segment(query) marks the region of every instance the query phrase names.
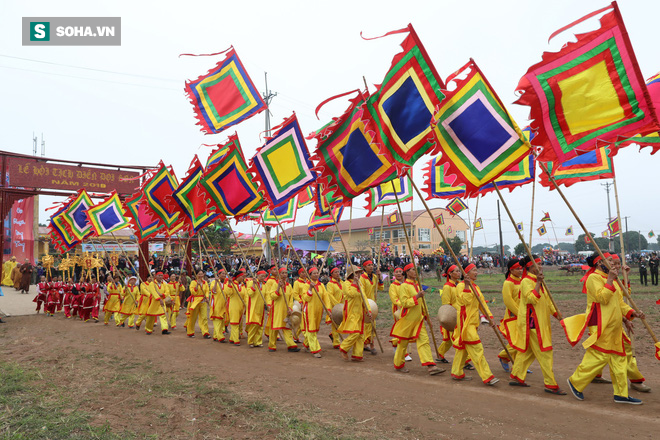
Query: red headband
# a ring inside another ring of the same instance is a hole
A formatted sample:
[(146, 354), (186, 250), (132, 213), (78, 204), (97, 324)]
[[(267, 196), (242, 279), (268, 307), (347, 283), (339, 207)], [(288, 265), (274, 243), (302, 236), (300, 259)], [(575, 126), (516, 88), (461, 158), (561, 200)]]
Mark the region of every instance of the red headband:
[(445, 277), (449, 278), (449, 273), (456, 269), (457, 267), (456, 265), (452, 265), (450, 266), (449, 266), (444, 275)]
[(160, 271), (155, 274), (157, 275), (163, 275), (163, 272), (160, 272)]
[(407, 264), (404, 268), (404, 272), (408, 272), (410, 270), (415, 268), (414, 263), (411, 263)]
[(539, 258), (537, 258), (532, 261), (527, 262), (525, 266), (526, 268), (530, 267), (535, 263), (541, 263), (541, 259)]
[(257, 275), (267, 275), (267, 272), (263, 270), (259, 270), (257, 273)]
[(519, 269), (517, 268), (522, 268), (522, 266), (521, 266), (519, 261), (518, 261), (513, 265), (511, 266), (510, 270)]
[(470, 263), (464, 270), (464, 271), (466, 274), (471, 271), (471, 270), (476, 268), (476, 265), (472, 263)]
[(333, 267), (335, 268), (331, 269), (330, 274), (335, 273), (333, 272), (338, 271), (340, 270), (339, 267)]
[(395, 271), (398, 269), (401, 269), (399, 270), (404, 271), (404, 268), (400, 266), (398, 266), (394, 268), (394, 272)]
[(613, 260), (620, 260), (620, 257), (616, 254), (612, 254), (610, 255)]
[(305, 271), (304, 267), (302, 267), (298, 270), (298, 274), (299, 276), (303, 274)]
[(285, 272), (287, 272), (287, 268), (285, 267), (281, 267), (283, 268), (280, 268), (278, 272), (280, 273)]
[(318, 269), (315, 267), (311, 267), (308, 269), (308, 273), (311, 274), (313, 270)]
[(373, 264), (373, 261), (371, 260), (365, 260), (367, 261), (363, 262), (362, 266), (363, 264), (363, 268), (364, 267), (370, 264)]

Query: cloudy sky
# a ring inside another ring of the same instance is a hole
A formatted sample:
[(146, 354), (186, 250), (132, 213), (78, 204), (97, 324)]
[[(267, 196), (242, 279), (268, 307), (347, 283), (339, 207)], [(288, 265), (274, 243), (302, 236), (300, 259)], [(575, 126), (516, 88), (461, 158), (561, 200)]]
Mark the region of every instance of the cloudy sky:
[[(516, 85), (529, 66), (539, 61), (543, 51), (558, 49), (571, 36), (569, 32), (547, 43), (550, 33), (594, 10), (606, 6), (605, 1), (483, 1), (461, 2), (435, 1), (314, 2), (304, 1), (116, 1), (110, 2), (68, 1), (4, 1), (0, 5), (0, 150), (31, 154), (33, 132), (46, 139), (46, 156), (63, 159), (149, 166), (164, 160), (182, 177), (195, 153), (204, 161), (210, 150), (200, 144), (225, 142), (226, 135), (203, 135), (196, 126), (191, 106), (183, 94), (184, 81), (206, 73), (220, 58), (216, 57), (177, 57), (182, 53), (211, 53), (234, 46), (260, 92), (264, 91), (264, 72), (268, 72), (269, 88), (278, 93), (271, 106), (274, 125), (296, 111), (304, 134), (313, 131), (344, 110), (347, 102), (339, 100), (324, 106), (317, 121), (313, 109), (325, 98), (363, 86), (363, 75), (370, 85), (381, 82), (404, 36), (400, 35), (364, 42), (359, 35), (374, 36), (413, 24), (443, 79), (474, 57), (520, 126), (527, 125), (528, 108), (512, 104)], [(122, 47), (21, 47), (21, 16), (118, 16), (122, 18)], [(631, 230), (660, 230), (657, 179), (659, 158), (630, 147), (615, 157), (621, 211)], [(622, 0), (619, 5), (645, 79), (660, 71), (655, 33), (660, 2)], [(589, 229), (597, 234), (607, 228), (607, 197), (600, 181), (575, 185), (565, 192)], [(577, 223), (558, 195), (537, 185), (534, 220), (536, 228), (544, 210), (550, 213), (560, 241), (571, 239), (563, 234), (571, 224), (579, 234)], [(496, 193), (481, 199), (478, 213), (486, 228), (475, 236), (475, 246), (498, 242)], [(236, 127), (247, 157), (252, 155), (261, 142), (258, 134), (264, 130), (263, 113)], [(517, 220), (529, 225), (532, 188), (530, 184), (505, 196)], [(517, 240), (511, 225), (503, 218), (504, 242), (513, 245)], [(40, 222), (47, 222), (46, 208), (56, 200), (51, 197), (40, 198)], [(364, 196), (355, 203), (353, 217), (365, 216)], [(298, 225), (307, 221), (312, 209), (300, 211)], [(418, 184), (421, 180), (422, 159), (415, 168)], [(594, 27), (593, 21), (575, 29), (583, 31)], [(555, 241), (551, 233), (534, 241)], [(431, 208), (447, 204), (438, 199), (430, 202)]]

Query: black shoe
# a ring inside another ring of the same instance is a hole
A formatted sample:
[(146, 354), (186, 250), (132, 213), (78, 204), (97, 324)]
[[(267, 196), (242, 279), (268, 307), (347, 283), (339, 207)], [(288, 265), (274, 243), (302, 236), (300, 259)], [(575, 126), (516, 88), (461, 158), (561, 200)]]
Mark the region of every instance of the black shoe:
[(299, 346), (294, 348), (288, 348), (288, 352), (299, 352), (300, 350)]
[(120, 327), (123, 328), (125, 327), (125, 323), (122, 323)]
[(5, 323), (5, 321), (0, 318), (0, 323)]
[(162, 332), (160, 332), (164, 335), (168, 335), (172, 333), (171, 332), (167, 330), (162, 330)]
[(466, 370), (475, 370), (475, 367), (471, 364), (469, 363), (464, 366), (465, 371)]
[(440, 359), (436, 359), (434, 360), (438, 363), (443, 363), (448, 364), (449, 362), (446, 358), (442, 358)]
[(205, 340), (206, 339), (211, 339), (211, 336), (208, 334), (207, 334), (203, 336)]

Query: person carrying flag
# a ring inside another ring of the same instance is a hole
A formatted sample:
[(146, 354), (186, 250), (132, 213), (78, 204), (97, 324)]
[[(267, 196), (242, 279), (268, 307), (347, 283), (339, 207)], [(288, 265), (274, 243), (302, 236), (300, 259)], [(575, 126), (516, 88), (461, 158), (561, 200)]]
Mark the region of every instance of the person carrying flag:
[[(364, 271), (359, 278), (359, 287), (366, 299), (377, 301), (377, 291), (383, 289), (383, 283), (380, 277), (380, 271), (377, 267), (375, 270), (373, 261), (368, 259), (363, 262), (362, 265)], [(366, 345), (365, 350), (370, 352), (373, 356), (377, 354), (374, 343), (373, 333), (375, 330), (372, 322), (365, 322), (364, 336)]]

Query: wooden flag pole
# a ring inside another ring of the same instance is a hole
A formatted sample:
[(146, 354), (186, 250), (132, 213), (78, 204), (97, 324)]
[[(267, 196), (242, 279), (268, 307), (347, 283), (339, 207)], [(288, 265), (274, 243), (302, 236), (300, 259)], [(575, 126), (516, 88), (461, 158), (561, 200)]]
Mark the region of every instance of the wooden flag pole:
[[(554, 179), (550, 174), (546, 166), (541, 162), (538, 163), (549, 178), (550, 181), (558, 192), (586, 235), (591, 239), (591, 242), (607, 268), (611, 269), (610, 264), (604, 256), (602, 251), (596, 242), (591, 236), (586, 227), (572, 207)], [(634, 301), (629, 294), (627, 288), (622, 290), (624, 295), (629, 301), (632, 308), (638, 313), (642, 313), (636, 305)], [(641, 318), (643, 324), (656, 344), (658, 343), (658, 340), (645, 318)], [(622, 263), (622, 267), (624, 266), (625, 260)]]
[[(244, 306), (245, 309), (247, 310), (246, 304), (232, 280), (230, 281), (238, 297)], [(224, 264), (215, 251), (213, 247), (213, 252), (216, 257), (220, 263), (222, 267), (227, 273), (228, 277), (230, 276), (230, 272), (227, 269)], [(206, 234), (204, 230), (201, 231), (209, 245), (212, 245), (212, 243)], [(236, 237), (231, 228), (229, 221), (228, 220), (227, 224), (234, 237), (236, 242)], [(199, 237), (200, 249), (201, 250), (201, 236), (197, 236)], [(214, 274), (216, 269), (213, 268)], [(201, 257), (201, 251), (200, 255)], [(207, 255), (210, 258), (211, 257)], [(249, 264), (248, 267), (249, 270)]]
[[(343, 239), (343, 237), (339, 229), (333, 214), (334, 225), (336, 232), (339, 236), (346, 256), (347, 262), (347, 268), (352, 265), (351, 260), (350, 254), (346, 245)], [(370, 313), (371, 311), (366, 298), (364, 294), (361, 290), (359, 286), (359, 281), (355, 284), (358, 286), (357, 288), (361, 298), (364, 310)], [(384, 351), (376, 330), (375, 323), (372, 318), (373, 332), (377, 340), (382, 354)]]
[[(533, 218), (534, 214), (535, 196), (536, 179), (533, 179), (532, 194), (530, 220), (530, 235), (528, 247), (531, 249), (532, 248), (533, 232)], [(515, 229), (518, 230), (517, 225), (513, 225), (517, 228)], [(524, 244), (524, 239), (523, 242)]]
[[(476, 232), (476, 228), (474, 223), (470, 226), (472, 227), (470, 245), (469, 255), (469, 259), (471, 262), (473, 255), (473, 251), (474, 237)], [(478, 211), (479, 201), (481, 196), (480, 193), (477, 197), (474, 216), (475, 217), (474, 222), (476, 223), (478, 216)]]
[[(315, 285), (314, 286), (310, 281), (310, 285), (313, 291), (317, 296), (323, 308), (326, 312), (330, 314), (331, 325), (336, 332), (337, 328), (332, 318), (331, 309), (327, 308)], [(278, 223), (278, 224), (291, 248), (293, 248), (293, 245), (286, 232), (283, 228), (280, 222), (278, 217), (273, 212), (273, 215)], [(294, 253), (297, 259), (302, 268), (304, 269), (304, 266), (300, 257), (295, 251)]]
[[(463, 277), (466, 278), (467, 274), (464, 270), (460, 261), (449, 244), (448, 240), (435, 220), (433, 222), (443, 241), (447, 247), (452, 257), (460, 270)], [(507, 345), (503, 339), (493, 320), (491, 320), (490, 316), (487, 316), (489, 323), (493, 329), (499, 341), (510, 360), (513, 367), (514, 361), (507, 348)], [(471, 282), (466, 279), (466, 283), (474, 295), (478, 302), (480, 310), (482, 311), (484, 315), (487, 315), (485, 305), (482, 301)], [(421, 192), (413, 180), (411, 180), (413, 187), (420, 198), (431, 218), (434, 218)]]
[[(619, 227), (620, 248), (621, 252), (621, 261), (623, 266), (625, 266), (626, 262), (625, 245), (624, 240), (623, 233), (621, 229), (621, 217), (617, 186), (615, 175), (613, 178), (613, 185), (614, 189), (615, 199), (617, 214), (617, 219)], [(626, 271), (623, 271), (624, 285), (627, 286), (629, 285), (628, 275)]]
[[(517, 227), (515, 221), (509, 208), (507, 204), (503, 198), (501, 193), (496, 183), (492, 182), (497, 193), (511, 221), (513, 226), (516, 231), (521, 242), (524, 246), (527, 253), (533, 265), (539, 273), (541, 273), (541, 269), (537, 264), (533, 257), (531, 249), (524, 240), (522, 234)], [(553, 297), (544, 280), (542, 280), (542, 285), (548, 295), (548, 299), (549, 298), (557, 313), (558, 320), (562, 320), (563, 318)]]
[[(378, 269), (380, 270), (381, 263), (380, 265), (382, 247), (381, 245), (383, 237), (384, 213), (384, 205), (382, 208), (381, 217), (381, 221), (379, 235), (379, 239), (377, 243), (378, 247), (377, 259)], [(334, 237), (334, 232), (333, 235)]]
[[(215, 265), (211, 265), (212, 269), (213, 272), (216, 278), (215, 288), (216, 286), (217, 288), (217, 282), (219, 278), (218, 275)], [(211, 258), (208, 248), (203, 242), (201, 242), (206, 253), (208, 259), (210, 260)], [(225, 300), (225, 302), (227, 302), (227, 298), (221, 286), (220, 291), (220, 292)], [(229, 274), (223, 264), (223, 268), (227, 274), (228, 278)], [(204, 234), (205, 239), (208, 241), (208, 237)], [(219, 262), (221, 260), (219, 259), (216, 254), (216, 258), (217, 258)], [(209, 240), (209, 245), (211, 245), (210, 241)], [(228, 315), (228, 311), (227, 309), (227, 313)], [(211, 313), (213, 313), (212, 310)]]
[[(267, 304), (267, 303), (263, 294), (261, 290), (260, 285), (257, 279), (256, 275), (252, 270), (249, 264), (247, 264), (247, 268), (254, 281), (255, 284), (264, 304), (264, 308)], [(245, 253), (242, 249), (239, 249), (244, 259), (248, 259)], [(233, 235), (236, 240), (236, 236), (233, 230), (229, 224), (229, 228)], [(246, 309), (247, 311), (247, 306)]]
[[(403, 220), (403, 216), (399, 199), (398, 194), (394, 191), (395, 198), (397, 205), (398, 210), (401, 217), (401, 221), (404, 232), (404, 234), (406, 237), (408, 245), (411, 250), (411, 262), (418, 274), (416, 281), (418, 287), (421, 292), (422, 289), (421, 284), (422, 274), (421, 270), (419, 270), (415, 262), (410, 239), (407, 230), (405, 223)], [(436, 352), (437, 350), (438, 344), (437, 344), (431, 321), (429, 316), (427, 302), (426, 304), (425, 296), (422, 296), (421, 301), (423, 315), (425, 320), (429, 327), (429, 331), (431, 335)], [(406, 176), (412, 181), (409, 174)], [(433, 219), (432, 214), (431, 217)]]

